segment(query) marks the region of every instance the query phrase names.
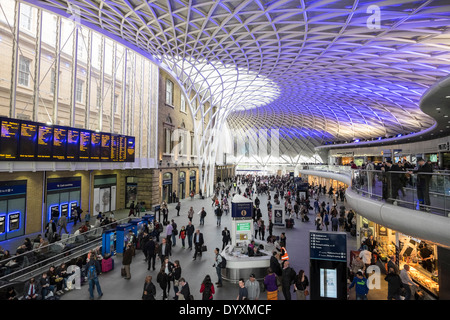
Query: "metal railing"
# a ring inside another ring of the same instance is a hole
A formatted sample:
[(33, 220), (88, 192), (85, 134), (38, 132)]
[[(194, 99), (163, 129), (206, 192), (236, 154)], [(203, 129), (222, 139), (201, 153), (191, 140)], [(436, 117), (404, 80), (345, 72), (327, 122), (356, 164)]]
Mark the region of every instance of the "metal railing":
[(356, 169), (352, 169), (348, 166), (320, 165), (309, 165), (302, 168), (308, 170), (322, 171), (342, 174), (351, 177), (351, 189), (358, 193), (373, 199), (415, 210), (420, 210), (443, 216), (450, 217), (450, 173), (445, 170), (441, 170), (431, 173), (414, 172), (414, 169), (405, 169), (405, 171), (393, 171)]
[(107, 230), (114, 229), (119, 224), (127, 222), (130, 218), (127, 217), (106, 225), (92, 228), (86, 232), (75, 235), (73, 234), (69, 235), (63, 234), (63, 239), (38, 248), (0, 260), (0, 290), (14, 281), (25, 281), (34, 276), (41, 275), (44, 271), (48, 271), (49, 267), (53, 265), (57, 266), (68, 262), (72, 259), (77, 258), (100, 246), (103, 232)]

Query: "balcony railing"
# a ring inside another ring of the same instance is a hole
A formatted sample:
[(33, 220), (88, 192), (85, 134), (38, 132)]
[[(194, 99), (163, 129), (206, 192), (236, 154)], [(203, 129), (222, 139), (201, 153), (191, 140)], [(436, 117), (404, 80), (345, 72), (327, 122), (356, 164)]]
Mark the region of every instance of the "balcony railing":
[(414, 169), (405, 169), (405, 171), (393, 171), (356, 169), (352, 169), (348, 166), (318, 165), (310, 165), (302, 168), (308, 170), (323, 171), (342, 174), (351, 177), (351, 186), (352, 190), (364, 196), (391, 204), (448, 217), (450, 214), (450, 173), (444, 170), (440, 170), (432, 173), (414, 173)]

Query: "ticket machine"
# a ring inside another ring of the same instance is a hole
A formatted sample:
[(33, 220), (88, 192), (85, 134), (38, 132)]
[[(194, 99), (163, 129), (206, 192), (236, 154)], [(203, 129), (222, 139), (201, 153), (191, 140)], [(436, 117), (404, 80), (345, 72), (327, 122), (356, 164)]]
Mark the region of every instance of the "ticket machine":
[(127, 236), (132, 227), (131, 223), (124, 223), (126, 224), (121, 224), (116, 227), (116, 253), (119, 254), (123, 254), (124, 250), (126, 246)]

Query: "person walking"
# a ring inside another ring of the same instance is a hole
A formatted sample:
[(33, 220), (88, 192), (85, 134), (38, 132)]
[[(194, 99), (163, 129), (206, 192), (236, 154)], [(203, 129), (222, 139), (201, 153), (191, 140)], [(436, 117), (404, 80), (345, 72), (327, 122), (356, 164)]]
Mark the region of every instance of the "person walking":
[(58, 234), (61, 236), (62, 229), (64, 229), (65, 233), (68, 234), (70, 233), (67, 230), (67, 219), (66, 215), (63, 214), (59, 220), (58, 222), (59, 230)]
[(200, 212), (200, 225), (204, 225), (204, 220), (207, 214), (203, 206), (202, 209)]
[(96, 287), (98, 295), (98, 298), (102, 298), (103, 294), (98, 278), (98, 276), (101, 272), (101, 268), (100, 264), (96, 259), (96, 255), (91, 251), (88, 255), (88, 260), (86, 266), (86, 270), (87, 278), (89, 285), (89, 289), (88, 289), (90, 297), (90, 301), (94, 299), (94, 287)]
[(176, 245), (176, 237), (178, 234), (177, 225), (173, 219), (171, 221), (172, 228), (173, 226), (172, 233), (172, 238), (171, 236), (172, 242), (172, 247), (175, 247)]
[(367, 295), (369, 291), (368, 285), (367, 282), (368, 282), (364, 275), (362, 271), (358, 271), (353, 279), (353, 280), (348, 289), (349, 292), (355, 285), (355, 296), (356, 300), (368, 300)]
[(168, 275), (165, 271), (165, 265), (161, 266), (160, 270), (157, 276), (157, 282), (160, 286), (163, 292), (162, 296), (163, 300), (167, 300), (167, 289), (166, 291), (169, 281)]
[(131, 243), (128, 243), (124, 252), (123, 255), (122, 263), (126, 273), (125, 279), (129, 280), (130, 278), (131, 280), (131, 272), (130, 267), (132, 262), (133, 252), (132, 246)]
[(181, 206), (181, 202), (178, 202), (176, 207), (175, 208), (177, 211), (177, 216), (180, 216), (179, 211), (180, 213)]
[(188, 239), (188, 245), (190, 250), (192, 250), (193, 237), (194, 231), (195, 233), (195, 228), (192, 224), (192, 221), (189, 221), (188, 225), (186, 227), (186, 232)]
[(223, 261), (224, 259), (219, 252), (219, 248), (215, 248), (214, 252), (216, 256), (215, 257), (215, 262), (212, 266), (216, 268), (217, 277), (218, 275), (218, 280), (216, 283), (217, 287), (222, 287), (222, 276), (221, 272), (223, 265)]
[(229, 244), (227, 243), (231, 243), (231, 238), (230, 231), (229, 231), (226, 226), (222, 232), (222, 250)]
[(135, 204), (133, 200), (131, 204), (130, 204), (128, 217), (132, 216), (131, 215), (135, 216)]
[(211, 277), (208, 275), (206, 275), (201, 285), (200, 292), (201, 294), (202, 292), (202, 300), (213, 300), (213, 296), (215, 293), (214, 285), (212, 284)]
[(198, 228), (194, 236), (194, 246), (195, 250), (194, 253), (193, 260), (196, 260), (197, 256), (198, 253), (201, 258), (202, 254), (202, 247), (204, 243), (204, 241), (203, 234), (199, 232), (201, 231)]
[(180, 291), (176, 294), (178, 298), (178, 300), (191, 300), (191, 295), (189, 285), (185, 280), (184, 278), (180, 278), (179, 283), (179, 284), (181, 287)]
[(309, 294), (308, 291), (309, 281), (306, 275), (305, 274), (304, 270), (300, 270), (295, 279), (294, 286), (294, 290), (296, 294), (297, 298), (297, 300), (306, 300), (306, 296)]
[(285, 300), (292, 300), (291, 295), (290, 289), (295, 279), (296, 274), (294, 270), (289, 266), (289, 260), (285, 260), (287, 261), (284, 261), (284, 265), (282, 271), (281, 281), (282, 285), (282, 290)]
[(148, 269), (149, 271), (151, 266), (153, 270), (155, 270), (156, 254), (157, 254), (156, 249), (156, 245), (153, 237), (149, 237), (149, 240), (145, 245), (144, 249), (146, 253), (148, 265), (147, 271)]
[(155, 286), (152, 282), (152, 277), (151, 275), (147, 275), (145, 279), (144, 287), (142, 296), (142, 300), (155, 300), (156, 291), (156, 287)]
[(221, 221), (222, 213), (223, 213), (222, 209), (219, 204), (219, 206), (216, 207), (215, 212), (217, 223), (216, 221), (217, 226), (221, 226)]
[(47, 223), (45, 230), (45, 237), (48, 239), (49, 243), (53, 243), (54, 238), (54, 234), (57, 232), (56, 225), (52, 219)]
[(267, 300), (278, 300), (278, 285), (277, 276), (271, 268), (269, 267), (267, 271), (269, 273), (265, 276), (264, 281), (264, 285), (267, 295)]
[(173, 298), (174, 300), (178, 300), (178, 296), (177, 294), (179, 290), (179, 281), (181, 277), (181, 273), (182, 271), (179, 260), (175, 260), (173, 264), (172, 273), (173, 287), (175, 296)]
[(251, 300), (259, 300), (260, 290), (260, 285), (258, 281), (256, 280), (255, 275), (254, 273), (250, 274), (249, 278), (245, 283), (245, 287), (247, 288), (248, 294), (248, 299)]
[(161, 262), (163, 262), (167, 256), (168, 257), (171, 256), (171, 245), (169, 241), (168, 242), (166, 238), (163, 238), (162, 241), (163, 242), (159, 245), (158, 254), (159, 257)]
[(188, 212), (188, 218), (191, 223), (194, 215), (194, 211), (192, 206), (191, 206)]
[(181, 239), (182, 245), (183, 250), (185, 247), (186, 230), (185, 226), (182, 226), (180, 231), (179, 234), (179, 238)]

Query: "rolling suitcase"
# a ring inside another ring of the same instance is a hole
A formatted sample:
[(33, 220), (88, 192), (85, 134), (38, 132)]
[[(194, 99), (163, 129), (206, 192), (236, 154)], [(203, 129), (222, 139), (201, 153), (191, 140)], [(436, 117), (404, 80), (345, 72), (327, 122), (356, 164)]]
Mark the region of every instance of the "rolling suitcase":
[(102, 273), (106, 273), (112, 270), (113, 268), (113, 259), (111, 258), (107, 258), (109, 259), (102, 259), (102, 266), (101, 264), (102, 269)]

